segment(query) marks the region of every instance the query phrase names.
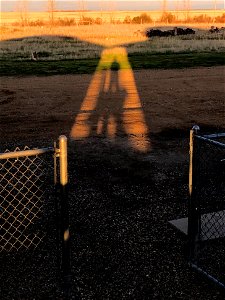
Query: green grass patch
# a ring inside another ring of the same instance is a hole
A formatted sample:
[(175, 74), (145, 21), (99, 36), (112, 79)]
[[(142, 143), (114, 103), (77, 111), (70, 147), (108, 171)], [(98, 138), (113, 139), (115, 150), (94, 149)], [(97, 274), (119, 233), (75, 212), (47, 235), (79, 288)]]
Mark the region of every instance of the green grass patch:
[(207, 67), (225, 65), (225, 53), (211, 52), (207, 53), (203, 52), (201, 53), (180, 53), (154, 54), (148, 53), (143, 55), (133, 54), (129, 55), (129, 60), (133, 69), (170, 69), (196, 67), (202, 66)]
[(74, 74), (78, 74), (93, 73), (98, 65), (98, 59), (84, 59), (82, 60), (72, 60), (50, 61), (15, 61), (11, 60), (4, 61), (0, 61), (0, 76), (42, 76), (57, 75)]
[[(96, 69), (99, 61), (99, 59), (94, 59), (67, 60), (53, 61), (27, 61), (5, 60), (0, 60), (0, 76), (41, 76), (56, 75), (93, 73)], [(203, 52), (201, 53), (174, 53), (160, 54), (144, 53), (146, 54), (135, 53), (129, 54), (129, 60), (131, 65), (134, 70), (141, 69), (164, 69), (185, 68), (202, 66), (207, 67), (225, 65), (225, 52)]]

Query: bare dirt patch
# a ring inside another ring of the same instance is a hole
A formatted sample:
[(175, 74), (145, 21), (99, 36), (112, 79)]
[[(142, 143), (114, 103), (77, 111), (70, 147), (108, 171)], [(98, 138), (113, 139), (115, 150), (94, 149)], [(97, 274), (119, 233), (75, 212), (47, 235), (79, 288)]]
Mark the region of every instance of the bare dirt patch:
[[(224, 128), (225, 124), (224, 117), (224, 67), (214, 67), (210, 68), (206, 68), (175, 70), (143, 70), (134, 72), (137, 87), (142, 104), (145, 117), (149, 130), (150, 136), (165, 131), (174, 129), (181, 130), (189, 130), (192, 125), (197, 123), (205, 127), (219, 127)], [(38, 77), (1, 77), (1, 101), (2, 105), (0, 114), (1, 120), (1, 137), (2, 141), (9, 141), (15, 138), (22, 141), (27, 139), (52, 138), (56, 138), (60, 134), (65, 134), (69, 136), (70, 130), (79, 111), (93, 75), (68, 75), (66, 76)], [(14, 97), (13, 103), (7, 103), (7, 99)]]
[[(129, 147), (128, 138), (121, 128), (112, 142), (107, 136), (96, 134), (87, 138), (69, 142), (70, 206), (70, 218), (72, 238), (72, 299), (149, 299), (223, 299), (222, 291), (189, 268), (185, 257), (186, 239), (167, 224), (170, 219), (187, 216), (188, 184), (188, 142), (189, 130), (193, 124), (199, 124), (204, 131), (214, 132), (225, 131), (224, 78), (224, 67), (175, 70), (146, 70), (134, 72), (136, 83), (148, 129), (148, 137), (151, 147), (146, 153), (140, 153)], [(1, 77), (2, 100), (12, 95), (14, 99), (11, 103), (3, 102), (0, 113), (2, 150), (8, 147), (12, 149), (19, 144), (27, 144), (35, 146), (48, 146), (61, 134), (69, 135), (91, 81), (92, 75), (70, 75), (46, 77)], [(40, 299), (48, 298), (61, 299), (57, 291), (57, 286), (44, 286), (39, 296), (33, 287), (39, 285), (40, 273), (36, 281), (23, 286), (23, 275), (25, 279), (29, 274), (20, 274), (21, 286), (17, 284), (16, 274), (3, 284), (3, 298)], [(3, 281), (8, 274), (3, 274)]]

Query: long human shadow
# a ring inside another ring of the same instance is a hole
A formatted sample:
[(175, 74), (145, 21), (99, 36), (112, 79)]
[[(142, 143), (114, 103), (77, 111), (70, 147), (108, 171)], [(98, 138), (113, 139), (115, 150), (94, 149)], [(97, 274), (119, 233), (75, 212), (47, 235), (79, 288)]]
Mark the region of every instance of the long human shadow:
[[(122, 135), (124, 139), (122, 144), (126, 144), (134, 150), (140, 152), (146, 152), (150, 149), (149, 132), (148, 127), (146, 123), (142, 105), (138, 92), (135, 80), (130, 63), (129, 63), (126, 49), (123, 47), (113, 47), (115, 48), (103, 49), (100, 61), (89, 87), (86, 96), (76, 117), (71, 132), (71, 137), (76, 140), (90, 137), (94, 135), (103, 136), (116, 143), (118, 141), (118, 137)], [(111, 71), (116, 68), (118, 71)]]
[(90, 135), (100, 135), (104, 137), (108, 137), (112, 142), (116, 137), (116, 131), (123, 135), (126, 133), (122, 125), (122, 115), (124, 103), (127, 92), (122, 88), (119, 85), (118, 71), (119, 67), (118, 63), (113, 66), (116, 70), (112, 71), (111, 70), (103, 71), (102, 78), (101, 89), (99, 95), (99, 99), (95, 110), (90, 118), (90, 127), (91, 125)]

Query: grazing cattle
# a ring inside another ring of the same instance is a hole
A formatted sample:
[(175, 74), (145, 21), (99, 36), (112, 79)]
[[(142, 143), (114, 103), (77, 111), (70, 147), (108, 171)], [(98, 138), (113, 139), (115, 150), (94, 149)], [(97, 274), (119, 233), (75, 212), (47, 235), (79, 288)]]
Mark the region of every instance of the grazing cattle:
[(186, 35), (191, 34), (195, 34), (195, 31), (194, 30), (190, 28), (186, 28), (185, 31), (185, 33)]
[(224, 30), (224, 27), (221, 27), (220, 29), (217, 27), (211, 26), (210, 31), (209, 29), (209, 33), (221, 33), (222, 32), (223, 34)]
[(163, 31), (158, 29), (151, 29), (146, 32), (146, 36), (150, 38), (151, 37), (167, 37), (171, 36), (182, 35), (195, 34), (195, 31), (193, 29), (189, 28), (184, 29), (182, 28), (175, 27), (174, 29), (170, 30)]
[(162, 36), (162, 31), (157, 29), (150, 29), (150, 30), (146, 32), (146, 36), (150, 38), (151, 37)]
[(175, 35), (182, 35), (195, 34), (195, 31), (193, 29), (189, 28), (183, 29), (184, 28), (179, 28), (175, 27), (174, 31), (175, 29)]
[(208, 31), (211, 33), (218, 33), (219, 31), (218, 27), (211, 26), (210, 30)]
[(183, 28), (179, 28), (175, 27), (174, 29), (175, 33), (175, 35), (184, 35), (185, 34), (185, 30)]

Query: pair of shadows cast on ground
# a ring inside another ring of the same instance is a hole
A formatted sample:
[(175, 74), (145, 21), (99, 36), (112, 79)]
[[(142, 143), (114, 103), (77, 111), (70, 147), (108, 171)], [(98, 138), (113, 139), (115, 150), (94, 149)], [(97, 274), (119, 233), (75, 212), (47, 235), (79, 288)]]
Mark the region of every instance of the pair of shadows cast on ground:
[(145, 119), (143, 110), (137, 89), (133, 73), (127, 57), (127, 53), (125, 48), (118, 47), (118, 48), (107, 49), (103, 50), (99, 64), (94, 75), (75, 121), (71, 131), (71, 137), (74, 139), (84, 139), (92, 136), (107, 137), (112, 143), (117, 143), (117, 135), (127, 139), (123, 143), (127, 143), (132, 149), (142, 152), (148, 152), (150, 145), (148, 138), (148, 128)]

